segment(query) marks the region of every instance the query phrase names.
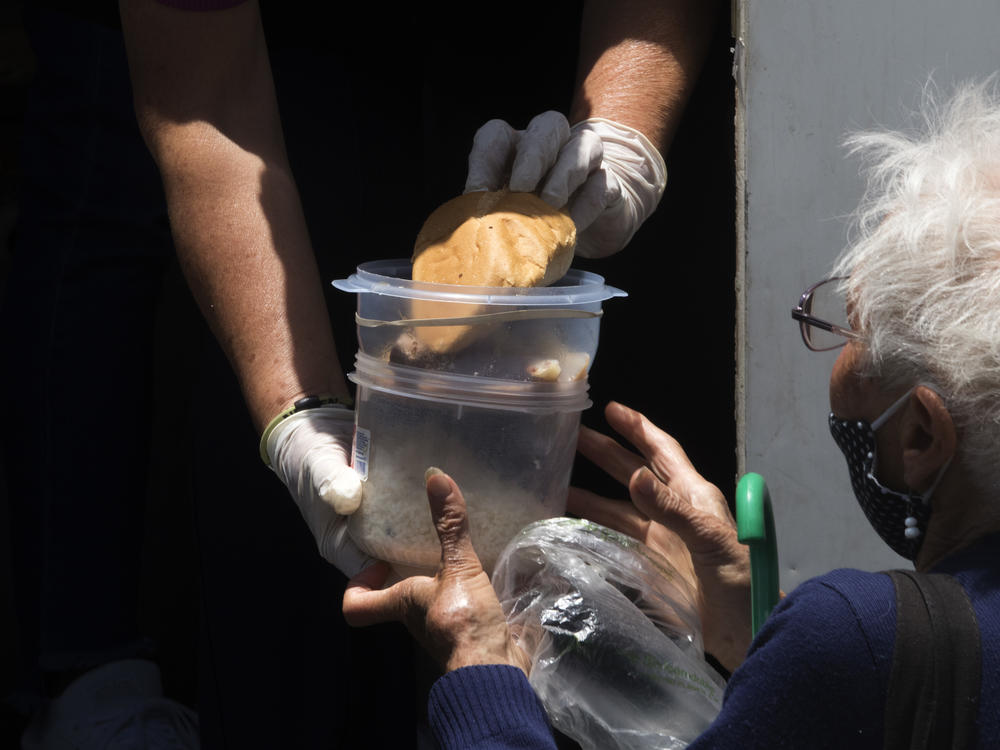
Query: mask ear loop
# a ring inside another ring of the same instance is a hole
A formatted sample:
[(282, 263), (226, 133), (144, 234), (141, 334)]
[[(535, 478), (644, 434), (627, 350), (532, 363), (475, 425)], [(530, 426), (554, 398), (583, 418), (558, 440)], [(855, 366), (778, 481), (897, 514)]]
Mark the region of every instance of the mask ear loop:
[(922, 502), (927, 503), (933, 493), (937, 488), (951, 464), (954, 458), (954, 454), (946, 460), (946, 461), (942, 466), (932, 484), (920, 497)]
[[(878, 417), (869, 425), (873, 435), (885, 422), (903, 406), (914, 391), (916, 386), (913, 386), (893, 403)], [(878, 485), (883, 494), (894, 491), (884, 488), (875, 476), (877, 468), (877, 458), (873, 451), (867, 455), (872, 462), (868, 472), (869, 477)], [(862, 424), (859, 422), (859, 428)]]
[(912, 394), (916, 386), (912, 387), (891, 405), (877, 418), (870, 424), (873, 431), (877, 430), (895, 413), (899, 410)]
[[(933, 493), (937, 488), (951, 464), (954, 456), (949, 457), (939, 471), (935, 479), (929, 488), (920, 496), (920, 500), (923, 505), (928, 505), (931, 497)], [(918, 538), (922, 533), (918, 526), (918, 522), (916, 518), (912, 516), (908, 516), (904, 521), (904, 537), (911, 540)]]
[[(915, 390), (915, 385), (893, 403), (890, 407), (871, 424), (873, 432), (883, 425), (902, 406)], [(922, 504), (927, 505), (933, 493), (937, 488), (951, 464), (954, 456), (950, 456), (941, 468), (930, 487), (923, 493), (919, 497)], [(904, 521), (904, 537), (910, 540), (914, 540), (920, 537), (922, 533), (918, 526), (918, 520), (912, 516), (908, 516)]]

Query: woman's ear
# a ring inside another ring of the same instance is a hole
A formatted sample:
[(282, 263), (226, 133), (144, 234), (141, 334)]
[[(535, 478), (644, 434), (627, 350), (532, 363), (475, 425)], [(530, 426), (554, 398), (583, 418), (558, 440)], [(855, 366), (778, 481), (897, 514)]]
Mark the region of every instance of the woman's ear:
[(926, 386), (917, 386), (904, 412), (902, 430), (903, 479), (908, 486), (919, 493), (925, 491), (937, 477), (942, 468), (955, 454), (957, 439), (955, 425), (940, 395)]

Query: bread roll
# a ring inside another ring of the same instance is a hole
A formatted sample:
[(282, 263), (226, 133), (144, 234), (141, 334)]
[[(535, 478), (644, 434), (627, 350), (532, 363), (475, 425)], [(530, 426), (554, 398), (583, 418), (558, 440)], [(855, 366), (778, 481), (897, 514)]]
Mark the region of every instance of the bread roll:
[[(417, 236), (413, 256), (412, 278), (416, 281), (490, 287), (532, 287), (549, 285), (563, 277), (570, 267), (576, 243), (575, 225), (567, 213), (553, 208), (534, 194), (502, 191), (466, 193), (444, 203), (429, 216)], [(435, 353), (454, 352), (485, 331), (486, 326), (416, 327), (417, 338)], [(482, 306), (451, 304), (414, 300), (413, 318), (472, 316), (482, 312)]]
[(496, 287), (531, 287), (548, 285), (563, 277), (570, 267), (576, 242), (575, 225), (567, 213), (551, 207), (535, 194), (504, 191), (466, 193), (447, 202), (430, 214), (416, 239), (413, 256), (413, 280), (430, 282)]

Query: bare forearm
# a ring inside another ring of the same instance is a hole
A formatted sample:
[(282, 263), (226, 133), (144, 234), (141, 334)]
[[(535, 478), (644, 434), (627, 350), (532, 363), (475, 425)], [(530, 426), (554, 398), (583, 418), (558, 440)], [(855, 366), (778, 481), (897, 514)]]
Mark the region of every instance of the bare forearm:
[(121, 0), (120, 5), (138, 122), (163, 179), (175, 243), (193, 294), (240, 380), (252, 418), (259, 430), (279, 411), (303, 395), (328, 392), (343, 396), (347, 390), (337, 359), (315, 263), (298, 196), (287, 161), (272, 78), (257, 5), (252, 1), (227, 10), (201, 13), (175, 10), (149, 0)]
[(632, 127), (644, 134), (665, 154), (673, 137), (704, 61), (715, 24), (724, 5), (716, 0), (630, 0), (626, 2), (611, 0), (590, 0), (584, 7), (577, 86), (569, 120), (575, 122), (591, 117), (604, 117)]
[(204, 315), (237, 374), (255, 424), (260, 430), (275, 413), (303, 395), (321, 393), (347, 394), (346, 384), (338, 364), (314, 258), (294, 183), (286, 164), (266, 164), (253, 155), (244, 153), (206, 125), (194, 125), (210, 132), (173, 136), (188, 143), (184, 148), (192, 166), (186, 169), (167, 164), (162, 169), (176, 246), (189, 285)]

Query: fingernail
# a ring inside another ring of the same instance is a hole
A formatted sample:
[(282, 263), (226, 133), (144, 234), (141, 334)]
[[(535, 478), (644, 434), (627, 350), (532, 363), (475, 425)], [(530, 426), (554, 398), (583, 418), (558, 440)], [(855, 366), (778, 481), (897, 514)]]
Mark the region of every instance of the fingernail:
[[(429, 467), (425, 472), (425, 486), (429, 497), (435, 497), (442, 500), (450, 494), (451, 490), (451, 486), (446, 477), (445, 473), (436, 467)], [(439, 476), (440, 480), (434, 481)]]

